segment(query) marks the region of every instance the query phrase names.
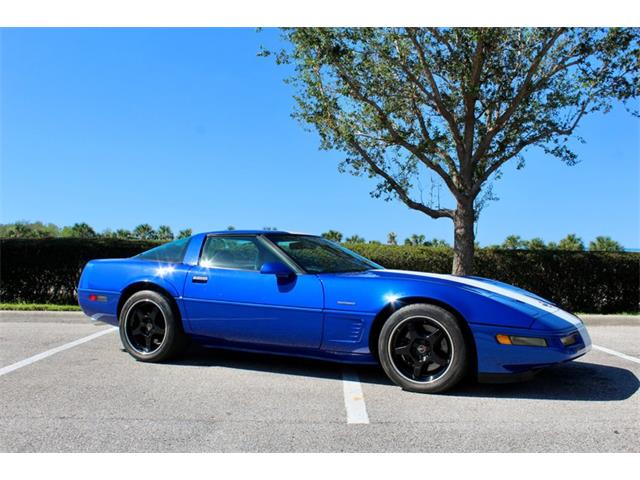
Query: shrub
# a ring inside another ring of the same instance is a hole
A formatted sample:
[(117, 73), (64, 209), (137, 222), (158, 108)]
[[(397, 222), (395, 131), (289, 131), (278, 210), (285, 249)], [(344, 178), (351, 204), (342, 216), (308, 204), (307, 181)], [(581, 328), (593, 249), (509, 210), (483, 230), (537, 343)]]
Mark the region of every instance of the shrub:
[[(496, 279), (534, 292), (572, 311), (596, 313), (635, 312), (639, 310), (640, 298), (640, 254), (625, 252), (599, 252), (536, 250), (508, 250), (480, 249), (476, 252), (476, 275)], [(80, 273), (87, 261), (96, 258), (115, 258), (130, 257), (155, 246), (159, 242), (100, 238), (49, 238), (45, 239), (0, 239), (0, 298), (2, 302), (72, 304), (76, 302), (76, 289)], [(388, 268), (444, 273), (450, 273), (453, 257), (451, 249), (443, 247), (411, 246), (399, 246), (357, 243), (346, 246)]]
[[(622, 252), (599, 252), (540, 250), (511, 250), (477, 249), (475, 257), (475, 275), (505, 282), (526, 289), (554, 302), (571, 311), (596, 313), (637, 312), (640, 308), (640, 253)], [(438, 273), (451, 273), (453, 254), (451, 249), (414, 246), (369, 245), (352, 244), (347, 246), (362, 255), (387, 268), (423, 271)]]
[(77, 303), (76, 289), (82, 268), (89, 260), (99, 258), (120, 258), (133, 256), (158, 244), (157, 242), (98, 238), (50, 238), (46, 239), (0, 239), (0, 298), (2, 302), (19, 302), (38, 303), (71, 304)]

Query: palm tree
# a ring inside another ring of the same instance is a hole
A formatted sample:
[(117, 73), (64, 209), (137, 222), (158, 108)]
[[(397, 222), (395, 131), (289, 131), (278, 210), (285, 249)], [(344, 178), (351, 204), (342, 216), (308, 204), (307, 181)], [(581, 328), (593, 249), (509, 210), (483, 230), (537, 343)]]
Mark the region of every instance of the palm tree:
[(412, 234), (409, 238), (405, 239), (404, 244), (404, 245), (413, 246), (424, 245), (426, 240), (426, 239), (425, 235), (421, 234)]
[(584, 245), (582, 239), (575, 234), (569, 234), (557, 244), (560, 250), (579, 251), (584, 251)]
[(387, 238), (387, 244), (392, 245), (398, 245), (397, 236), (398, 235), (394, 232), (389, 232)]
[(174, 239), (174, 235), (170, 226), (165, 225), (161, 225), (158, 227), (157, 234), (157, 239), (163, 241), (171, 241)]
[(339, 243), (342, 241), (343, 235), (341, 232), (334, 230), (329, 230), (329, 231), (322, 233), (321, 236), (326, 239), (329, 240)]
[(362, 237), (356, 234), (354, 234), (346, 239), (346, 242), (349, 243), (366, 243), (366, 240)]
[(526, 242), (526, 247), (530, 250), (545, 250), (547, 247), (543, 239), (538, 237), (536, 237)]
[(614, 240), (608, 236), (598, 236), (595, 240), (591, 241), (589, 245), (589, 251), (597, 251), (620, 252), (625, 250), (620, 243)]
[(121, 239), (129, 239), (132, 237), (132, 233), (128, 230), (124, 229), (117, 229), (115, 232), (115, 237)]
[(144, 240), (152, 240), (156, 238), (156, 233), (150, 224), (140, 224), (134, 228), (133, 233), (133, 237), (137, 239)]
[(190, 228), (189, 228), (179, 231), (178, 236), (177, 238), (179, 239), (186, 238), (192, 236), (192, 229)]
[(86, 223), (82, 222), (83, 223), (76, 223), (70, 227), (64, 227), (62, 234), (63, 237), (88, 238), (93, 238), (97, 236), (97, 235), (94, 229)]
[(514, 250), (521, 249), (525, 247), (526, 243), (520, 236), (516, 235), (509, 235), (505, 240), (502, 245), (502, 249)]

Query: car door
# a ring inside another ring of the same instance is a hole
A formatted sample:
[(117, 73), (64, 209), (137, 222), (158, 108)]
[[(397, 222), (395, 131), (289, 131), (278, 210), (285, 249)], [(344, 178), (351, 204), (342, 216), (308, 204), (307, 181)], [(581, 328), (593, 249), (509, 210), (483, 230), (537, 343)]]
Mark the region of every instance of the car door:
[(322, 336), (323, 306), (323, 292), (321, 283), (315, 275), (299, 274), (285, 280), (274, 275), (259, 273), (263, 262), (283, 261), (272, 248), (255, 235), (210, 235), (205, 240), (198, 264), (192, 268), (187, 277), (184, 290), (184, 305), (194, 334), (228, 342), (303, 348), (319, 348)]

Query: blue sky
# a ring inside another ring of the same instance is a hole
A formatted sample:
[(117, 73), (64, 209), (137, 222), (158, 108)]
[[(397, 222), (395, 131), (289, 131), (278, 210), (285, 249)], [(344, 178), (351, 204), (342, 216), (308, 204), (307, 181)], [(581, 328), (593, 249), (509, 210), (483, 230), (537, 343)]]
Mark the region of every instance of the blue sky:
[[(282, 82), (288, 71), (257, 55), (261, 43), (273, 48), (279, 43), (278, 31), (245, 29), (144, 29), (124, 30), (60, 29), (3, 30), (1, 34), (1, 104), (0, 223), (22, 220), (53, 222), (61, 225), (84, 221), (98, 228), (132, 228), (139, 223), (168, 224), (175, 230), (190, 227), (195, 231), (223, 229), (228, 225), (244, 228), (274, 227), (316, 233), (335, 228), (347, 235), (356, 233), (368, 239), (384, 240), (388, 231), (396, 231), (401, 239), (415, 232), (452, 241), (452, 225), (448, 219), (433, 220), (400, 204), (369, 197), (375, 181), (337, 172), (341, 153), (319, 151), (317, 134), (306, 131), (290, 117), (293, 104), (291, 87)], [(535, 149), (526, 153), (527, 165), (520, 171), (509, 165), (493, 190), (500, 200), (489, 204), (480, 217), (477, 231), (480, 244), (500, 243), (508, 234), (556, 240), (575, 232), (587, 242), (598, 235), (610, 235), (628, 248), (640, 248), (640, 123), (619, 105), (609, 114), (586, 118), (578, 132), (588, 143), (576, 145), (581, 163), (571, 168)]]

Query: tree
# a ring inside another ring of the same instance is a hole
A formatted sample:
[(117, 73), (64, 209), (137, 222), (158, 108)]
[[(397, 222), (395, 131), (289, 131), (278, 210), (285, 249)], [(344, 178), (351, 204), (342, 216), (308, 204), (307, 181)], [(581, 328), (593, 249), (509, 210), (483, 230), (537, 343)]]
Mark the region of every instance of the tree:
[(356, 234), (355, 234), (351, 236), (347, 238), (346, 237), (346, 242), (349, 243), (366, 243), (366, 240), (362, 237)]
[(231, 225), (229, 225), (226, 230), (228, 231), (232, 231), (236, 230), (235, 226)]
[(147, 224), (140, 224), (133, 229), (132, 235), (134, 238), (142, 240), (152, 240), (156, 239), (156, 233), (151, 225)]
[(525, 242), (526, 244), (526, 248), (530, 250), (542, 250), (546, 249), (546, 246), (544, 240), (538, 237), (535, 237)]
[(599, 236), (592, 240), (589, 244), (589, 251), (597, 251), (620, 252), (625, 250), (622, 245), (608, 236)]
[(425, 242), (425, 245), (436, 248), (450, 248), (450, 246), (446, 240), (440, 239), (435, 238), (433, 239)]
[(398, 245), (397, 236), (398, 235), (394, 232), (389, 232), (387, 238), (387, 244), (392, 245)]
[(425, 235), (419, 234), (412, 234), (410, 237), (405, 239), (404, 244), (404, 245), (411, 246), (424, 245), (426, 240), (426, 239)]
[[(278, 64), (292, 64), (296, 70), (288, 80), (295, 88), (295, 118), (316, 128), (323, 149), (341, 151), (346, 155), (339, 168), (355, 175), (366, 175), (379, 180), (371, 195), (389, 200), (394, 198), (432, 218), (449, 218), (454, 226), (453, 274), (472, 274), (474, 249), (474, 225), (483, 206), (491, 199), (491, 182), (499, 177), (502, 165), (515, 159), (519, 168), (524, 166), (524, 154), (529, 147), (538, 147), (572, 166), (578, 159), (567, 143), (585, 114), (608, 111), (615, 100), (626, 102), (638, 96), (638, 28), (587, 29), (565, 28), (293, 28), (282, 30), (288, 45), (274, 55)], [(437, 199), (422, 199), (421, 181), (434, 178), (449, 190), (454, 208), (443, 207)]]
[(132, 238), (132, 234), (129, 230), (123, 229), (117, 229), (115, 232), (115, 237), (117, 238), (124, 239), (128, 239)]
[(12, 224), (0, 224), (0, 237), (7, 238), (40, 238), (55, 237), (59, 236), (60, 232), (59, 228), (54, 224), (50, 223), (45, 225), (40, 221), (33, 222), (19, 221)]
[(177, 238), (179, 239), (186, 238), (192, 236), (192, 229), (190, 228), (189, 228), (179, 231), (178, 236)]
[(558, 249), (562, 250), (577, 251), (584, 251), (584, 246), (583, 242), (581, 238), (574, 234), (569, 234), (558, 243)]
[(324, 238), (338, 243), (342, 241), (343, 235), (341, 232), (334, 230), (330, 230), (320, 235)]
[(525, 248), (526, 243), (520, 236), (514, 235), (509, 235), (505, 240), (502, 245), (502, 249), (508, 249), (512, 250), (521, 249)]
[(94, 229), (86, 223), (82, 222), (83, 223), (76, 223), (72, 226), (68, 226), (64, 227), (61, 233), (61, 236), (65, 237), (88, 238), (92, 238), (97, 236), (97, 235)]
[(160, 225), (157, 230), (156, 237), (158, 240), (168, 242), (173, 240), (174, 239), (174, 235), (170, 226), (164, 225)]

